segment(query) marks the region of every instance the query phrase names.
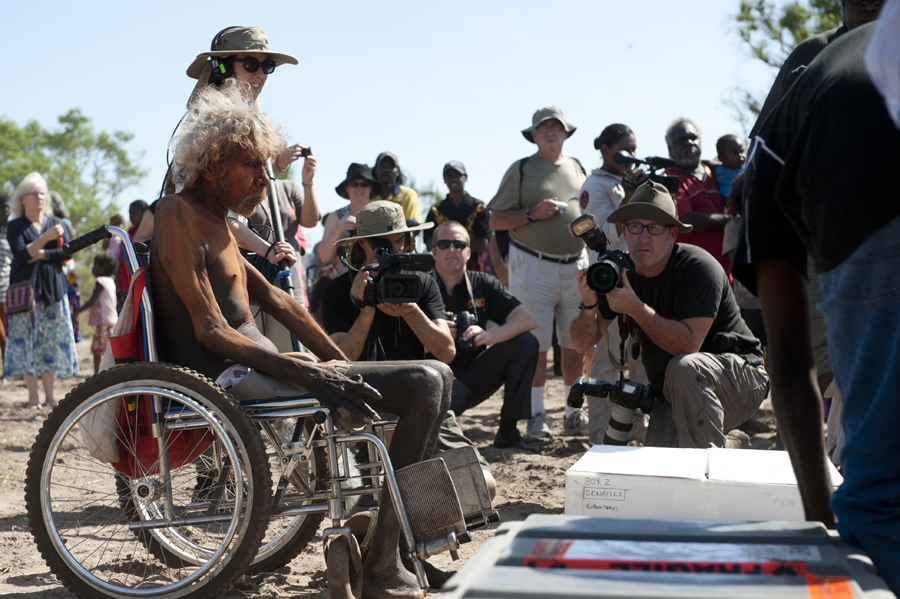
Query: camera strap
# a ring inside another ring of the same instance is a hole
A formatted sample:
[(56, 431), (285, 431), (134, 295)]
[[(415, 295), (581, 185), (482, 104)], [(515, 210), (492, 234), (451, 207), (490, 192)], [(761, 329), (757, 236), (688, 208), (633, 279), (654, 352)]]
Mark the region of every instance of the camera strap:
[[(598, 326), (601, 336), (606, 348), (610, 362), (617, 371), (623, 372), (629, 370), (629, 365), (624, 365), (619, 357), (614, 354), (611, 350), (607, 328), (604, 324), (604, 319), (598, 312)], [(618, 322), (615, 322), (615, 326), (619, 326)], [(623, 338), (622, 343), (626, 342)]]

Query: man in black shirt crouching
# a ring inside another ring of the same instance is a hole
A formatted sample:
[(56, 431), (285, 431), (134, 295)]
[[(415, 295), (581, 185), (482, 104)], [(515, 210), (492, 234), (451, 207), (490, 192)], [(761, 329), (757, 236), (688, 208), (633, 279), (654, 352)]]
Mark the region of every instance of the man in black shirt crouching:
[(572, 323), (573, 340), (579, 352), (599, 342), (601, 325), (605, 329), (617, 313), (628, 315), (637, 334), (648, 379), (657, 396), (666, 399), (652, 411), (645, 445), (666, 447), (705, 448), (711, 445), (726, 447), (726, 432), (742, 424), (752, 416), (768, 393), (769, 384), (759, 343), (742, 319), (729, 284), (728, 276), (713, 256), (697, 246), (676, 243), (677, 234), (692, 229), (678, 220), (674, 201), (663, 186), (653, 181), (640, 186), (630, 202), (612, 213), (606, 221), (624, 225), (623, 230), (635, 268), (630, 278), (623, 273), (620, 286), (601, 296), (587, 286), (584, 270), (578, 274), (579, 288), (583, 301), (579, 315)]
[[(322, 298), (323, 327), (331, 339), (351, 361), (425, 360), (427, 352), (441, 362), (449, 365), (457, 354), (438, 285), (433, 274), (415, 272), (423, 289), (422, 299), (415, 303), (382, 303), (368, 307), (363, 301), (369, 273), (351, 271), (336, 278), (325, 288)], [(433, 228), (433, 223), (410, 227), (406, 223), (402, 207), (397, 202), (375, 201), (366, 205), (357, 215), (356, 235), (339, 241), (338, 244), (352, 244), (348, 252), (350, 264), (356, 269), (376, 261), (374, 247), (390, 245), (390, 253), (400, 253), (410, 241), (410, 237), (415, 231)], [(435, 453), (473, 444), (463, 434), (452, 411), (448, 412), (439, 430)], [(497, 488), (486, 461), (476, 449), (476, 456), (483, 471), (490, 495), (494, 498)]]
[[(457, 415), (489, 398), (501, 385), (505, 385), (499, 428), (493, 443), (498, 447), (525, 448), (524, 442), (517, 428), (517, 421), (531, 419), (531, 383), (537, 364), (539, 346), (537, 340), (529, 331), (538, 326), (531, 312), (506, 290), (497, 278), (484, 272), (467, 271), (467, 262), (471, 256), (470, 237), (465, 227), (454, 221), (447, 221), (434, 230), (432, 247), (435, 260), (435, 274), (447, 312), (452, 336), (456, 339), (456, 355), (450, 366), (454, 373), (453, 394), (450, 408)], [(496, 328), (486, 329), (489, 320), (499, 324)]]

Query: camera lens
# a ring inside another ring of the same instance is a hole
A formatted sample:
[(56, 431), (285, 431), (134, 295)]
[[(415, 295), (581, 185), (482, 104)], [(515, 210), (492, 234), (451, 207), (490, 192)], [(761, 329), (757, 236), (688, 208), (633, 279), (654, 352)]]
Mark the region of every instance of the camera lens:
[(586, 275), (589, 288), (599, 293), (607, 293), (613, 290), (618, 284), (621, 273), (619, 266), (609, 261), (604, 260), (596, 263), (588, 268)]
[(389, 293), (391, 298), (402, 297), (406, 297), (410, 295), (407, 283), (404, 281), (398, 281), (394, 280), (389, 283), (388, 288)]

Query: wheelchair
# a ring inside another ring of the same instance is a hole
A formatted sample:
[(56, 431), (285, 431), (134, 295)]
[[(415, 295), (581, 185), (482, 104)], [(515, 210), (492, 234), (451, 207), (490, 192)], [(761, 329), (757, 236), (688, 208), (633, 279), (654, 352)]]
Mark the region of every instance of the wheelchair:
[[(394, 423), (374, 423), (360, 430), (342, 428), (311, 394), (238, 402), (212, 380), (188, 369), (157, 362), (152, 305), (144, 271), (134, 278), (135, 340), (142, 353), (141, 360), (104, 370), (73, 389), (47, 417), (33, 445), (27, 468), (25, 494), (28, 521), (38, 549), (54, 575), (67, 588), (82, 599), (151, 597), (194, 598), (218, 597), (228, 591), (242, 575), (277, 570), (305, 550), (327, 517), (329, 525), (323, 532), (329, 593), (332, 598), (361, 596), (363, 559), (377, 518), (377, 510), (348, 517), (347, 500), (364, 494), (380, 495), (386, 484), (401, 524), (401, 552), (411, 560), (421, 588), (428, 586), (422, 561), (446, 550), (456, 559), (459, 545), (470, 540), (469, 530), (498, 521), (472, 447), (456, 450), (394, 472), (383, 439)], [(104, 226), (71, 242), (64, 249), (69, 255), (111, 236), (121, 238), (130, 275), (148, 262), (147, 246), (135, 243), (118, 227)], [(352, 449), (362, 443), (369, 447), (370, 462), (353, 464)]]

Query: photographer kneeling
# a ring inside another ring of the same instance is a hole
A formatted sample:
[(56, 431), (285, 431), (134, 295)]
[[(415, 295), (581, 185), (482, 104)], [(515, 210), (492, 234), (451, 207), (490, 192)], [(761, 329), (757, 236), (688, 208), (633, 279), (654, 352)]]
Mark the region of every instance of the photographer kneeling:
[[(340, 240), (335, 244), (352, 244), (347, 253), (352, 270), (333, 279), (324, 290), (322, 298), (323, 327), (332, 340), (351, 361), (425, 360), (427, 350), (439, 361), (449, 365), (456, 354), (454, 339), (451, 335), (440, 291), (434, 277), (424, 271), (432, 271), (433, 259), (429, 254), (402, 254), (413, 232), (434, 227), (432, 223), (411, 227), (407, 226), (402, 207), (394, 202), (374, 201), (361, 208), (356, 217), (356, 235)], [(435, 453), (473, 444), (461, 432), (452, 411), (449, 411), (440, 429)], [(485, 459), (476, 451), (492, 499), (497, 491)], [(375, 263), (379, 263), (378, 270), (356, 270)]]
[(768, 393), (769, 383), (759, 343), (742, 319), (730, 287), (727, 275), (715, 258), (699, 247), (675, 243), (679, 232), (688, 232), (693, 228), (678, 221), (674, 202), (663, 185), (649, 181), (639, 187), (630, 202), (614, 211), (606, 220), (611, 223), (621, 223), (634, 267), (630, 277), (623, 271), (619, 285), (605, 295), (597, 293), (589, 287), (584, 270), (578, 274), (579, 288), (583, 300), (582, 309), (572, 324), (573, 341), (577, 350), (582, 351), (600, 341), (601, 333), (618, 314), (627, 315), (636, 329), (648, 378), (652, 389), (661, 400), (652, 411), (645, 446), (700, 448), (726, 446), (726, 432), (744, 423), (752, 416)]
[[(493, 442), (495, 447), (528, 449), (517, 427), (517, 421), (531, 419), (531, 383), (537, 366), (539, 343), (529, 331), (537, 327), (536, 320), (529, 310), (507, 291), (497, 278), (487, 273), (467, 271), (467, 263), (471, 254), (469, 233), (460, 223), (449, 221), (435, 228), (432, 245), (435, 262), (435, 274), (449, 318), (451, 333), (456, 341), (456, 358), (449, 364), (454, 374), (453, 392), (450, 409), (457, 415), (483, 402), (503, 385), (504, 391), (499, 427)], [(486, 331), (488, 319), (501, 326)]]

